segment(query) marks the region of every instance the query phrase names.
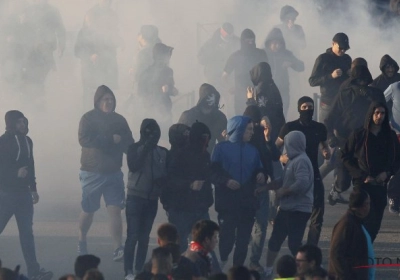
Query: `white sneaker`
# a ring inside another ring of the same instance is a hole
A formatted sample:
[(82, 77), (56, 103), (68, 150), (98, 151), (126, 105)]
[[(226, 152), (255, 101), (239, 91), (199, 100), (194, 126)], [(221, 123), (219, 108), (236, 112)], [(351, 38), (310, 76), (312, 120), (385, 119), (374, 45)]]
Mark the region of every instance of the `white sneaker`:
[(129, 275), (125, 276), (125, 280), (134, 280), (135, 279), (135, 275), (131, 274), (127, 274)]

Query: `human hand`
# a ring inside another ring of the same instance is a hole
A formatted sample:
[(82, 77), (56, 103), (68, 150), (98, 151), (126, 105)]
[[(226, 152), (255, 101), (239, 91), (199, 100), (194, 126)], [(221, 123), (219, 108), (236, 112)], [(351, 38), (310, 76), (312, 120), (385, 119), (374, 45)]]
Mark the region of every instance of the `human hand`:
[(372, 176), (367, 176), (367, 177), (364, 182), (365, 183), (369, 183), (375, 181), (375, 178), (371, 177)]
[(265, 183), (265, 177), (263, 173), (258, 173), (256, 177), (257, 181), (258, 184), (262, 184)]
[(375, 179), (378, 183), (382, 183), (386, 181), (387, 177), (387, 172), (381, 172)]
[(198, 180), (194, 181), (191, 185), (191, 189), (195, 191), (200, 191), (202, 188), (205, 181), (203, 180)]
[(322, 155), (325, 160), (329, 160), (331, 156), (330, 150), (326, 148), (322, 149)]
[(288, 156), (286, 155), (288, 154), (284, 154), (280, 156), (280, 159), (279, 159), (282, 164), (287, 164), (287, 163), (289, 160)]
[(17, 178), (25, 178), (28, 174), (27, 166), (26, 166), (19, 168), (17, 176), (19, 177)]
[(39, 201), (39, 196), (37, 192), (31, 192), (33, 203), (33, 204), (37, 204)]
[(336, 69), (332, 72), (332, 73), (331, 75), (333, 79), (335, 79), (341, 76), (342, 76), (343, 72), (340, 68)]
[(114, 144), (116, 144), (120, 143), (121, 139), (121, 136), (116, 134), (113, 135), (113, 140)]
[(253, 87), (247, 87), (247, 98), (250, 99), (254, 98), (254, 91)]
[(235, 180), (231, 179), (229, 181), (228, 179), (227, 186), (227, 187), (231, 189), (232, 190), (236, 190), (240, 188), (240, 183)]
[(167, 93), (169, 89), (169, 86), (167, 85), (163, 85), (162, 87), (162, 91), (163, 93)]

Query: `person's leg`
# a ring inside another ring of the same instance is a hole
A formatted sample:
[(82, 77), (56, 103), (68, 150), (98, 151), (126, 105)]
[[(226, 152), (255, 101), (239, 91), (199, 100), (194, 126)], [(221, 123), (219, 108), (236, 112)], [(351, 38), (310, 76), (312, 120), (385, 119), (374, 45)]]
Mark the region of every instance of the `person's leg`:
[(262, 266), (259, 263), (262, 253), (264, 246), (266, 235), (268, 223), (269, 211), (269, 196), (268, 192), (266, 192), (260, 196), (260, 209), (257, 211), (252, 233), (252, 239), (250, 247), (251, 247), (250, 264), (250, 268), (258, 268)]
[(188, 225), (187, 221), (186, 212), (170, 209), (168, 212), (168, 218), (169, 222), (175, 225), (177, 229), (179, 238), (180, 251), (183, 252), (181, 253), (185, 252), (188, 246), (188, 236), (190, 232), (190, 229), (188, 232)]
[(381, 225), (385, 208), (387, 204), (387, 195), (386, 186), (376, 186), (368, 184), (365, 184), (361, 187), (366, 191), (367, 191), (370, 197), (370, 211), (368, 215), (364, 220), (364, 225), (366, 229), (369, 233), (372, 241), (373, 243), (379, 232)]
[(147, 200), (141, 219), (140, 230), (139, 235), (137, 252), (136, 257), (135, 270), (138, 272), (142, 271), (146, 259), (150, 236), (150, 234), (155, 218), (157, 214), (158, 204), (158, 200)]
[(297, 251), (301, 245), (307, 223), (311, 215), (311, 213), (307, 213), (298, 211), (290, 212), (290, 213), (287, 220), (289, 226), (288, 229), (288, 247), (294, 257), (297, 253)]
[(234, 253), (233, 258), (233, 265), (235, 266), (239, 265), (243, 265), (245, 261), (247, 256), (248, 246), (250, 241), (252, 229), (254, 224), (254, 219), (255, 213), (239, 213), (238, 221), (237, 225), (236, 244)]
[(226, 262), (233, 248), (235, 241), (236, 237), (236, 233), (235, 233), (237, 225), (237, 215), (234, 213), (218, 213), (218, 221), (220, 228), (219, 236), (220, 238), (219, 245), (219, 249), (221, 262)]
[(314, 198), (313, 209), (311, 214), (310, 221), (307, 243), (317, 246), (319, 241), (322, 228), (324, 212), (324, 194), (325, 192), (323, 183), (321, 178), (314, 178)]
[(330, 148), (331, 154), (331, 158), (328, 160), (324, 160), (323, 164), (319, 167), (319, 170), (321, 178), (323, 179), (331, 172), (335, 169), (335, 163), (337, 158), (336, 157), (336, 153), (337, 149), (335, 148)]
[(119, 206), (109, 205), (107, 206), (107, 210), (109, 217), (109, 225), (110, 233), (113, 239), (114, 243), (114, 248), (120, 248), (122, 244), (122, 223), (121, 210), (122, 210)]
[(2, 233), (10, 219), (14, 214), (15, 212), (15, 208), (16, 208), (18, 204), (13, 203), (12, 196), (12, 194), (7, 193), (3, 191), (0, 191), (0, 234)]
[(341, 193), (346, 191), (346, 190), (350, 188), (351, 184), (351, 177), (347, 169), (340, 158), (340, 151), (337, 151), (336, 155), (335, 166), (335, 174), (334, 178), (335, 180), (331, 190), (328, 197), (329, 204), (333, 206), (337, 203), (347, 204), (349, 202), (341, 196)]

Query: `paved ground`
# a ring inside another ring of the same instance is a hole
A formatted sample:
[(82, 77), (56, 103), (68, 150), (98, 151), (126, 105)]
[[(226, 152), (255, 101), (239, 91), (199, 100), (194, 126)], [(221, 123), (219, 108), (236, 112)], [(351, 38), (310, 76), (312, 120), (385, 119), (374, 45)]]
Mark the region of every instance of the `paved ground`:
[[(79, 199), (80, 195), (79, 189), (73, 190), (57, 190), (49, 191), (42, 195), (41, 201), (36, 207), (34, 226), (38, 259), (43, 267), (53, 270), (55, 274), (55, 279), (68, 272), (73, 272), (73, 264), (76, 257), (77, 241), (77, 218), (80, 211)], [(114, 263), (111, 259), (113, 249), (108, 235), (107, 212), (103, 209), (97, 213), (90, 235), (88, 247), (91, 253), (99, 256), (102, 260), (100, 268), (108, 279), (123, 279), (123, 263)], [(385, 213), (382, 229), (375, 243), (376, 258), (386, 258), (385, 263), (391, 262), (396, 263), (400, 257), (399, 231), (400, 217)], [(5, 267), (13, 267), (18, 264), (22, 264), (22, 271), (25, 271), (15, 220), (11, 220), (6, 229), (0, 237), (0, 256)], [(326, 209), (325, 222), (320, 243), (324, 256), (324, 266), (327, 266), (327, 256), (332, 228), (340, 216), (345, 212), (347, 206), (341, 205), (333, 206), (327, 205)], [(156, 246), (155, 230), (160, 223), (166, 221), (165, 213), (160, 206), (152, 232), (149, 251)], [(377, 279), (397, 279), (397, 269), (391, 268), (380, 268), (377, 272)], [(286, 243), (280, 254), (289, 253)], [(213, 210), (211, 214), (215, 221), (215, 214)], [(265, 263), (265, 254), (261, 261)], [(268, 236), (271, 230), (268, 229)]]

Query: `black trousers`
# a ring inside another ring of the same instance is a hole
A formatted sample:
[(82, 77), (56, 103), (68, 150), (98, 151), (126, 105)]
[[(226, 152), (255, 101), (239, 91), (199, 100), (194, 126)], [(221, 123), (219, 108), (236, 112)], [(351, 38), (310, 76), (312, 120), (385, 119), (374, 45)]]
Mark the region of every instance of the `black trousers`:
[(308, 233), (307, 244), (311, 244), (317, 246), (319, 241), (323, 223), (324, 209), (324, 192), (325, 192), (323, 183), (321, 177), (314, 178), (314, 190), (313, 195), (314, 197), (313, 208), (310, 219), (309, 229)]

